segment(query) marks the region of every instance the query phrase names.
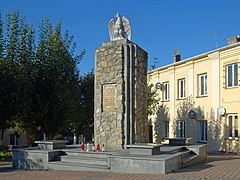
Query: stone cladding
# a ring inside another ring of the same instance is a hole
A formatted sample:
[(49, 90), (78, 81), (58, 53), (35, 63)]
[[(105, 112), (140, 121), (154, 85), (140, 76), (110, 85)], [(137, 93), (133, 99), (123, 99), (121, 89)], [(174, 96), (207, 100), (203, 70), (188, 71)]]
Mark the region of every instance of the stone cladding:
[(148, 132), (147, 109), (147, 96), (146, 92), (147, 82), (147, 53), (135, 44), (125, 39), (117, 41), (104, 42), (101, 48), (97, 49), (95, 55), (95, 91), (94, 114), (94, 127), (95, 143), (104, 144), (105, 148), (110, 149), (117, 149), (124, 148), (128, 144), (132, 144), (140, 142), (148, 142)]

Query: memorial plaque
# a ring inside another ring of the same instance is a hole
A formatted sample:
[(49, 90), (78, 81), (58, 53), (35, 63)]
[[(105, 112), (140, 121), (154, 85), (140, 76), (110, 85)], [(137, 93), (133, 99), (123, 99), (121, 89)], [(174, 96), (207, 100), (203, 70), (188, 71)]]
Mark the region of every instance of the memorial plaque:
[(104, 85), (103, 86), (103, 110), (104, 112), (115, 111), (116, 97), (116, 88), (115, 90), (116, 84), (106, 84)]

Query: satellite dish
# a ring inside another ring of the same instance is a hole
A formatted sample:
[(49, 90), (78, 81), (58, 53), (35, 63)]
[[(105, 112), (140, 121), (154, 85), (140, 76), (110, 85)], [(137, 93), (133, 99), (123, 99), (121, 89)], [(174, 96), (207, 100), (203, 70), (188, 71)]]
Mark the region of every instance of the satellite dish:
[(226, 111), (226, 110), (223, 106), (219, 106), (221, 107), (218, 107), (217, 112), (219, 116), (224, 116)]

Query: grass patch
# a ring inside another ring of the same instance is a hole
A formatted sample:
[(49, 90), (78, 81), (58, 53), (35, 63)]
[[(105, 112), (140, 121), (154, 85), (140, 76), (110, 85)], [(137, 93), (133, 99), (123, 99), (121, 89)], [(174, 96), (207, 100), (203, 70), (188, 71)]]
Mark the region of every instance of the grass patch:
[(11, 152), (9, 152), (1, 151), (0, 154), (0, 165), (4, 164), (8, 164), (12, 162), (12, 156)]

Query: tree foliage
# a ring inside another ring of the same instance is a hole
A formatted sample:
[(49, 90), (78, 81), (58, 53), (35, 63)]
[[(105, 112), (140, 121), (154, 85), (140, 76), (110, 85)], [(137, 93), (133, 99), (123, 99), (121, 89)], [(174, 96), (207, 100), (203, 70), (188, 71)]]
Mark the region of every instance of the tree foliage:
[(18, 40), (20, 32), (19, 31), (18, 23), (19, 18), (19, 14), (18, 12), (14, 12), (13, 14), (7, 16), (7, 22), (6, 37), (4, 38), (3, 20), (2, 19), (0, 20), (1, 24), (0, 26), (1, 50), (0, 55), (1, 53), (0, 70), (0, 85), (1, 83), (0, 90), (0, 123), (2, 131), (2, 135), (3, 134), (3, 130), (8, 127), (9, 127), (9, 122), (17, 113), (17, 105), (16, 107), (18, 88), (17, 89), (18, 78), (17, 69), (16, 65), (18, 56)]
[(156, 87), (152, 84), (151, 84), (147, 86), (147, 92), (148, 108), (148, 116), (154, 115), (156, 113), (158, 104), (159, 104), (159, 100), (160, 100), (158, 96), (157, 89), (154, 88)]
[[(73, 121), (77, 130), (80, 126), (87, 127), (86, 124), (92, 124), (93, 110), (93, 76), (92, 72), (81, 78), (77, 67), (85, 53), (85, 49), (78, 55), (74, 55), (76, 45), (73, 41), (73, 37), (68, 31), (62, 34), (62, 20), (59, 20), (58, 24), (54, 27), (47, 18), (41, 21), (39, 28), (39, 39), (35, 38), (35, 31), (32, 25), (25, 24), (25, 18), (20, 16), (20, 13), (16, 11), (6, 16), (6, 31), (4, 31), (2, 19), (0, 15), (0, 110), (0, 125), (3, 130), (9, 126), (18, 127), (19, 131), (24, 131), (30, 134), (34, 132), (37, 125), (42, 125), (49, 138), (53, 138), (55, 134), (63, 133), (70, 129)], [(78, 119), (81, 122), (77, 124)], [(5, 36), (3, 32), (6, 32)]]
[(79, 81), (79, 85), (77, 90), (76, 93), (76, 97), (78, 105), (75, 110), (74, 116), (70, 121), (71, 127), (69, 127), (73, 130), (70, 130), (76, 134), (76, 135), (83, 134), (85, 129), (93, 129), (94, 117), (94, 76), (93, 72), (90, 72), (85, 75), (80, 77)]
[(81, 113), (85, 116), (79, 121), (81, 122), (80, 127), (82, 127), (82, 129), (87, 129), (85, 128), (93, 127), (94, 111), (94, 76), (93, 72), (89, 72), (91, 73), (87, 73), (85, 76), (81, 76), (80, 81), (81, 92), (80, 93), (80, 107), (84, 112), (85, 113)]

